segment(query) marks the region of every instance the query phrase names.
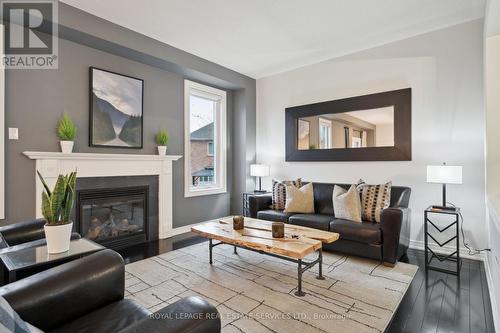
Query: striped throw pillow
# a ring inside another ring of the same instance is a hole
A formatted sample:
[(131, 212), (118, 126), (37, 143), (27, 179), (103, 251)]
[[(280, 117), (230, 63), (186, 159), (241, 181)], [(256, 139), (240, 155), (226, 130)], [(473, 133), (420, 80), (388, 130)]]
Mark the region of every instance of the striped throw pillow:
[(390, 206), (392, 181), (387, 183), (378, 185), (369, 185), (365, 184), (361, 179), (357, 184), (357, 188), (360, 193), (361, 197), (362, 213), (362, 219), (366, 221), (377, 222), (381, 222), (381, 215), (382, 211)]
[(286, 185), (292, 185), (298, 188), (302, 187), (302, 181), (300, 177), (298, 179), (290, 181), (280, 181), (272, 180), (272, 202), (271, 209), (278, 210), (284, 210), (286, 203)]

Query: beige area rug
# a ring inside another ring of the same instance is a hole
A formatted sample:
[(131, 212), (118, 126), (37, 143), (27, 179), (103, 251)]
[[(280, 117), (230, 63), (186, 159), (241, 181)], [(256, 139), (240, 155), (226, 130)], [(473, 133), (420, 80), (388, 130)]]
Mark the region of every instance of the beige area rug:
[(135, 300), (153, 312), (184, 297), (198, 295), (217, 307), (221, 315), (223, 332), (304, 332), (383, 332), (390, 320), (419, 267), (399, 262), (394, 268), (382, 266), (378, 261), (324, 252), (324, 270), (325, 280), (316, 280), (317, 266), (304, 274), (304, 290), (307, 296), (299, 297), (293, 295), (297, 285), (296, 264), (283, 260), (240, 249), (237, 255), (233, 254), (233, 246), (223, 245), (214, 248), (214, 263), (211, 267), (208, 262), (208, 243), (201, 243), (130, 264), (126, 265), (126, 297)]

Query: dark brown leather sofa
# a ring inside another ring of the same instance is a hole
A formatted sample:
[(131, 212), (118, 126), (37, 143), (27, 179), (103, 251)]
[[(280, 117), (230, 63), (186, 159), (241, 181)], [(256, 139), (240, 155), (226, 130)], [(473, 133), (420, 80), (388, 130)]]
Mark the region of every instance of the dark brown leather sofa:
[(124, 263), (120, 255), (114, 251), (106, 249), (88, 256), (61, 265), (0, 288), (0, 295), (4, 297), (22, 319), (46, 332), (69, 332), (73, 333), (84, 332), (101, 333), (124, 332), (188, 332), (193, 333), (220, 332), (221, 328), (220, 318), (215, 307), (198, 297), (190, 297), (182, 299), (158, 311), (150, 318), (151, 312), (129, 299), (124, 299), (125, 278)]
[(340, 233), (340, 239), (332, 244), (325, 245), (324, 249), (380, 260), (388, 265), (394, 265), (398, 259), (405, 255), (409, 245), (410, 229), (410, 209), (408, 208), (411, 191), (410, 187), (393, 186), (391, 192), (391, 206), (383, 211), (380, 224), (365, 221), (358, 223), (343, 219), (337, 219), (334, 215), (332, 195), (334, 186), (338, 185), (348, 189), (350, 184), (313, 183), (315, 214), (304, 214), (286, 213), (282, 211), (270, 209), (272, 199), (271, 195), (249, 196), (249, 209), (251, 217), (273, 221), (277, 221), (329, 231)]

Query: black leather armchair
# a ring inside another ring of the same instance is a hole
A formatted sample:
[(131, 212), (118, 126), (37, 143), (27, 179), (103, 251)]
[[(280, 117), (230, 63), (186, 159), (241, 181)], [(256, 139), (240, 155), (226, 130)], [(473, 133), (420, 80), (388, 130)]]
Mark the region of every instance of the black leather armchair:
[(188, 297), (166, 307), (152, 315), (149, 311), (131, 300), (124, 298), (125, 279), (124, 262), (119, 254), (111, 250), (104, 250), (96, 253), (42, 272), (0, 288), (0, 295), (5, 298), (22, 319), (46, 332), (104, 332), (190, 332), (194, 333), (211, 332), (220, 332), (221, 327), (219, 315), (215, 307), (197, 297)]
[(409, 203), (411, 188), (394, 185), (391, 190), (391, 200), (390, 207), (382, 211), (380, 224), (366, 221), (361, 223), (335, 218), (334, 213), (332, 195), (334, 186), (338, 185), (348, 189), (350, 184), (313, 183), (315, 214), (304, 214), (286, 213), (280, 210), (271, 210), (272, 199), (271, 195), (250, 196), (248, 199), (250, 216), (265, 220), (278, 221), (340, 233), (340, 239), (334, 243), (325, 245), (325, 249), (376, 259), (390, 266), (394, 265), (398, 259), (405, 255), (409, 246), (410, 230), (410, 214)]
[[(45, 245), (46, 243), (44, 228), (46, 221), (43, 219), (35, 219), (32, 220), (21, 222), (0, 227), (0, 238), (3, 238), (3, 246), (0, 246), (0, 253), (3, 253), (18, 250), (25, 248), (40, 246)], [(73, 232), (70, 239), (76, 239), (80, 238), (79, 233)]]

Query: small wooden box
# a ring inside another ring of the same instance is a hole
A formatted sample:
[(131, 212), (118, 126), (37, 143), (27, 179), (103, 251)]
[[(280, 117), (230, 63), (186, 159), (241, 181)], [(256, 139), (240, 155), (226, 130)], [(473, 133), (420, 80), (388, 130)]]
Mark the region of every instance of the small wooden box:
[(242, 216), (233, 216), (233, 229), (236, 230), (240, 230), (244, 229), (244, 217)]
[(282, 222), (273, 222), (272, 225), (272, 237), (275, 238), (284, 238), (285, 233), (284, 230), (284, 223)]

